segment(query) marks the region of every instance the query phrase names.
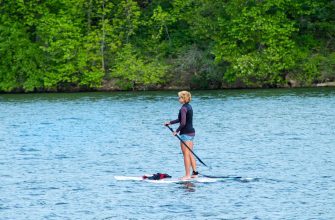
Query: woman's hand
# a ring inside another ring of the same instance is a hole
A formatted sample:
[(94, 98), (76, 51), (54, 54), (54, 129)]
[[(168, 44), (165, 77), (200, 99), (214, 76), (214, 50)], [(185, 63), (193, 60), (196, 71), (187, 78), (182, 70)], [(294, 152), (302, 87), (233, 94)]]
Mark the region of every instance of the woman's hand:
[(164, 123), (164, 126), (170, 125), (172, 124), (168, 121)]
[(173, 133), (174, 137), (175, 136), (179, 133), (175, 131)]

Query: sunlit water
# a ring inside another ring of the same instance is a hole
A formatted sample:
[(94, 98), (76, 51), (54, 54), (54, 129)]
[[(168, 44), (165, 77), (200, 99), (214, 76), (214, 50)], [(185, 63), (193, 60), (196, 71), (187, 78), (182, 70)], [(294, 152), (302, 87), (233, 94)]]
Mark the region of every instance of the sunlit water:
[(114, 175), (138, 176), (148, 173), (165, 172), (175, 177), (184, 175), (183, 162), (177, 138), (172, 136), (169, 130), (162, 125), (164, 121), (176, 118), (180, 107), (176, 92), (142, 92), (55, 94), (0, 95), (0, 219), (198, 219), (335, 219), (335, 89), (325, 89), (262, 90), (206, 91), (193, 92), (194, 123), (196, 131), (195, 152), (212, 170), (198, 164), (200, 173), (215, 175), (234, 175), (256, 179), (248, 182), (229, 180), (211, 183), (156, 184), (138, 181), (115, 181)]

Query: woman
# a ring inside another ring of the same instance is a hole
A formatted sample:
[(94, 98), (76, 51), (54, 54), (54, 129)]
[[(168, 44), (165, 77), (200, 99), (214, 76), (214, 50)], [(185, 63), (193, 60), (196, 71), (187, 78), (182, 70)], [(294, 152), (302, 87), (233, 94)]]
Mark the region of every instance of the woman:
[[(182, 106), (180, 110), (179, 109), (178, 119), (171, 121), (165, 123), (165, 125), (169, 125), (177, 123), (181, 123), (174, 133), (172, 134), (176, 136), (179, 132), (181, 138), (189, 148), (193, 150), (193, 141), (195, 134), (195, 130), (193, 127), (193, 112), (192, 107), (189, 103), (191, 100), (191, 93), (187, 91), (182, 91), (178, 93), (179, 101)], [(198, 173), (196, 170), (196, 161), (192, 154), (182, 142), (180, 144), (184, 159), (185, 172), (185, 176), (180, 179), (185, 180), (192, 178), (197, 177)], [(190, 170), (190, 166), (194, 170), (191, 177)]]

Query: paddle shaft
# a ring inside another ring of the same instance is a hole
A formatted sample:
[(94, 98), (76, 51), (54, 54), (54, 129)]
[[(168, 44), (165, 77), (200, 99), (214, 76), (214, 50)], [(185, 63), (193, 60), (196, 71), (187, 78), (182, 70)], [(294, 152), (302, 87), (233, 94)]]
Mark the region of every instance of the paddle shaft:
[[(185, 145), (188, 149), (199, 161), (200, 162), (205, 166), (208, 167), (196, 154), (192, 151), (193, 150), (189, 148), (186, 143), (182, 140), (178, 134), (176, 136), (184, 145), (184, 147)], [(169, 125), (165, 125), (172, 131), (170, 132), (174, 132), (174, 131)]]

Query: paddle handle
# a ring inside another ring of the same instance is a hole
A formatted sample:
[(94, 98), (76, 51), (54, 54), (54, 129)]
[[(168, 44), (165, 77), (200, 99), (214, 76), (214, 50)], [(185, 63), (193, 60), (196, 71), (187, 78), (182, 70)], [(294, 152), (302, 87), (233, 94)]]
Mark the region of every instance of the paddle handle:
[[(188, 149), (199, 161), (201, 163), (205, 166), (208, 167), (196, 154), (192, 151), (193, 150), (189, 148), (191, 147), (187, 147), (189, 146), (182, 140), (178, 134), (176, 136)], [(173, 134), (174, 130), (168, 125), (166, 125), (170, 130)]]

